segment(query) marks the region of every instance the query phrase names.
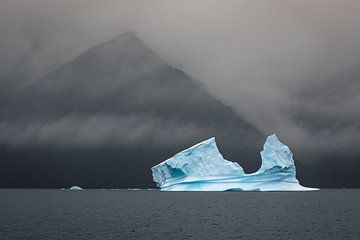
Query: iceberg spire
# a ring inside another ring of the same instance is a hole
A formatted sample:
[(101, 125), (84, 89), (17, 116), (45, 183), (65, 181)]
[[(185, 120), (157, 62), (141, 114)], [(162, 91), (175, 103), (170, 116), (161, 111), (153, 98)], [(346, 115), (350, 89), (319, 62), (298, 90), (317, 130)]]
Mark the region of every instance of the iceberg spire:
[(281, 142), (275, 134), (271, 134), (273, 135), (268, 136), (264, 145), (263, 149), (260, 153), (261, 155), (262, 164), (258, 172), (259, 173), (263, 173), (278, 169), (279, 170), (289, 169), (293, 172), (294, 176), (296, 172), (295, 165), (292, 153), (288, 146), (287, 146)]

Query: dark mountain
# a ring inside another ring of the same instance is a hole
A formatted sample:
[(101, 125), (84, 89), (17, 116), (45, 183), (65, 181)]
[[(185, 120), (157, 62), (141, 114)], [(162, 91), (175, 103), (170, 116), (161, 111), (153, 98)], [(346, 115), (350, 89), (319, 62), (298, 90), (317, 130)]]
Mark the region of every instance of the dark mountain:
[(342, 71), (328, 79), (315, 79), (309, 83), (293, 96), (297, 104), (292, 105), (290, 109), (294, 120), (297, 124), (302, 125), (314, 132), (320, 132), (325, 130), (334, 133), (340, 132), (346, 128), (353, 128), (359, 131), (360, 129), (360, 103), (360, 65)]
[(130, 187), (153, 187), (150, 167), (183, 149), (202, 140), (215, 136), (220, 149), (226, 159), (239, 162), (248, 172), (257, 170), (260, 164), (259, 152), (265, 139), (258, 130), (229, 107), (209, 94), (204, 86), (180, 70), (169, 65), (147, 47), (132, 33), (125, 33), (114, 39), (93, 48), (39, 80), (11, 86), (6, 92), (6, 96), (0, 104), (0, 129), (2, 133), (0, 140), (0, 187), (63, 187), (74, 185), (85, 187), (123, 188)]
[(294, 102), (287, 110), (293, 121), (298, 127), (310, 133), (311, 138), (309, 142), (316, 146), (310, 151), (299, 152), (296, 156), (300, 159), (308, 159), (309, 162), (313, 162), (311, 168), (314, 173), (312, 177), (308, 177), (304, 178), (304, 182), (320, 182), (323, 187), (360, 187), (360, 178), (358, 172), (360, 165), (359, 159), (360, 153), (360, 64), (344, 70), (327, 79), (314, 79), (305, 86), (293, 96)]

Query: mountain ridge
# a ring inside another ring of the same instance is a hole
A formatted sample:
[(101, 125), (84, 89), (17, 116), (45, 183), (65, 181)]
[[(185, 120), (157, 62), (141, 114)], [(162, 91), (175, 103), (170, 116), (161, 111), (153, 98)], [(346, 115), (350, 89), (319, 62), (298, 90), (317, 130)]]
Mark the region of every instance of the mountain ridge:
[[(0, 178), (2, 186), (20, 186), (23, 181), (33, 187), (58, 187), (77, 184), (86, 187), (153, 187), (149, 168), (156, 163), (190, 145), (209, 137), (215, 136), (224, 155), (229, 159), (240, 162), (250, 173), (259, 167), (259, 152), (263, 136), (253, 125), (239, 116), (234, 109), (211, 96), (203, 84), (199, 84), (184, 72), (166, 63), (161, 57), (145, 46), (134, 33), (125, 33), (92, 48), (26, 87), (17, 89), (15, 98), (11, 98), (5, 103), (6, 114), (0, 115), (0, 120), (3, 124), (5, 136), (0, 139), (0, 154), (6, 159), (4, 164), (9, 171), (0, 170)], [(9, 161), (23, 161), (18, 170)], [(11, 179), (10, 175), (20, 175), (18, 180)], [(96, 170), (100, 170), (100, 174), (95, 174)]]

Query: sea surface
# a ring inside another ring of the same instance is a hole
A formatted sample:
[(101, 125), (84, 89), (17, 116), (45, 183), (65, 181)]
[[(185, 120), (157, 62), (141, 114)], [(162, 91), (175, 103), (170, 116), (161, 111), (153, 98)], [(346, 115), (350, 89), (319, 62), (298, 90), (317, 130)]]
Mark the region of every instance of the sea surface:
[(0, 240), (14, 240), (69, 239), (73, 240), (80, 239), (172, 239), (277, 239), (317, 239), (352, 239), (356, 240), (360, 239), (360, 189), (321, 190), (316, 192), (164, 192), (144, 190), (82, 190), (78, 191), (46, 190), (0, 189)]

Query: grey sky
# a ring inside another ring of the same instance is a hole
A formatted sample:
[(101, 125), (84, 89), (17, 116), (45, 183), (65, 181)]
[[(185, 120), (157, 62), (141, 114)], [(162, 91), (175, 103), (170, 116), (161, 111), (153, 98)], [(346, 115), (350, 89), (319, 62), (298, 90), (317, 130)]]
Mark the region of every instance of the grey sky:
[[(135, 30), (143, 41), (169, 63), (183, 70), (206, 85), (212, 94), (233, 106), (244, 116), (265, 133), (277, 132), (285, 142), (307, 151), (326, 151), (333, 149), (344, 151), (358, 152), (360, 130), (358, 124), (360, 118), (359, 89), (358, 78), (344, 84), (343, 75), (356, 75), (360, 65), (360, 18), (358, 13), (360, 2), (356, 0), (281, 1), (213, 1), (209, 0), (195, 1), (111, 1), (79, 0), (72, 1), (40, 0), (1, 0), (0, 5), (0, 72), (19, 61), (25, 62), (30, 66), (28, 71), (29, 79), (33, 80), (72, 59), (89, 48), (128, 30)], [(323, 100), (332, 97), (337, 90), (341, 92), (335, 102)], [(321, 119), (328, 125), (319, 127), (314, 123), (316, 119)], [(306, 115), (306, 120), (299, 121), (299, 115)], [(326, 91), (329, 85), (335, 92)], [(341, 126), (333, 129), (334, 122)], [(321, 130), (314, 132), (314, 126)], [(60, 125), (66, 124), (65, 119)]]

